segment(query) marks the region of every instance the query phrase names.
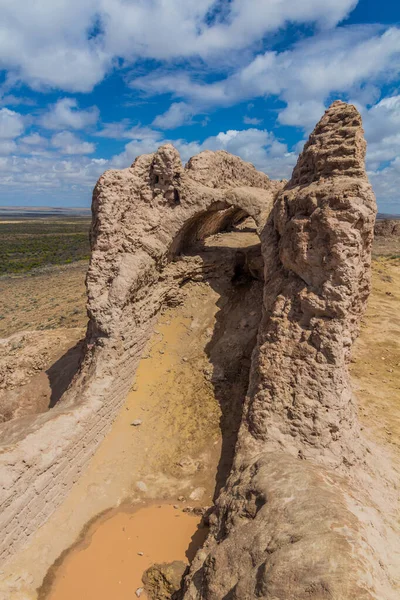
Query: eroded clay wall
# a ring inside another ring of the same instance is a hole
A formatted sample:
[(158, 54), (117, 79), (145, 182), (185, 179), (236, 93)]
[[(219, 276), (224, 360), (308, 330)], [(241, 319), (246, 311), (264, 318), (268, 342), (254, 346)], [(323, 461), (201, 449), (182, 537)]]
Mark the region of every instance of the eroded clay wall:
[[(0, 457), (1, 488), (0, 493), (0, 556), (3, 561), (11, 555), (43, 524), (62, 501), (105, 435), (128, 392), (144, 347), (152, 332), (154, 320), (163, 304), (179, 301), (180, 281), (202, 274), (202, 261), (195, 258), (171, 262), (178, 248), (176, 240), (180, 239), (187, 223), (200, 223), (205, 215), (213, 226), (204, 229), (203, 234), (224, 226), (241, 211), (252, 216), (260, 229), (270, 211), (279, 185), (247, 163), (224, 152), (206, 153), (198, 161), (202, 182), (196, 181), (196, 168), (183, 168), (178, 152), (171, 146), (164, 146), (154, 155), (139, 157), (130, 169), (105, 172), (95, 187), (93, 199), (93, 222), (91, 234), (92, 254), (87, 280), (89, 323), (82, 368), (59, 404), (49, 412), (30, 419), (17, 419), (0, 428), (0, 441), (3, 451)], [(224, 181), (222, 188), (215, 187), (218, 180)]]

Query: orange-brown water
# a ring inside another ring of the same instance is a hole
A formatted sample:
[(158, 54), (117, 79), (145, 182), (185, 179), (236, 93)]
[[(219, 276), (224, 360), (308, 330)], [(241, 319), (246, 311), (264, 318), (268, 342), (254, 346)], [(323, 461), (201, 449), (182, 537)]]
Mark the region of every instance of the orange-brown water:
[[(152, 505), (133, 511), (119, 510), (99, 519), (91, 525), (81, 541), (68, 552), (58, 567), (53, 567), (46, 579), (39, 597), (48, 600), (132, 600), (136, 598), (135, 591), (143, 585), (141, 578), (145, 570), (154, 563), (182, 560), (188, 563), (204, 540), (207, 530), (199, 527), (200, 517), (187, 513), (170, 505)], [(143, 600), (148, 597), (144, 591), (139, 597)]]

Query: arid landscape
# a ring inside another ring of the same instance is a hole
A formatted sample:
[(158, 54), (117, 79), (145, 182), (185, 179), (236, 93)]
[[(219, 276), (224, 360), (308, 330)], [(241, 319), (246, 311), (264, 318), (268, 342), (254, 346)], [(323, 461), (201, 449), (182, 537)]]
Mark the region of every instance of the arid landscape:
[(0, 600), (400, 600), (400, 4), (387, 0), (105, 0), (0, 0)]
[[(248, 401), (271, 384), (253, 384), (270, 363), (282, 360), (282, 350), (272, 360), (271, 349), (293, 325), (292, 319), (263, 343), (263, 328), (275, 323), (264, 310), (281, 274), (274, 274), (273, 235), (260, 228), (271, 205), (278, 223), (280, 202), (291, 184), (272, 182), (238, 159), (224, 154), (205, 153), (191, 160), (184, 174), (171, 146), (134, 164), (139, 177), (145, 178), (150, 159), (155, 196), (174, 206), (200, 191), (198, 202), (207, 207), (205, 178), (220, 169), (219, 185), (208, 211), (203, 208), (195, 219), (189, 216), (172, 243), (176, 257), (167, 264), (157, 283), (129, 255), (125, 255), (129, 268), (104, 303), (99, 282), (109, 280), (115, 248), (135, 226), (122, 218), (127, 234), (117, 227), (114, 245), (100, 246), (105, 229), (93, 220), (91, 266), (76, 253), (76, 244), (53, 246), (61, 252), (48, 264), (48, 257), (37, 256), (33, 233), (50, 240), (66, 226), (69, 236), (80, 236), (89, 223), (80, 218), (26, 221), (7, 219), (7, 234), (10, 245), (8, 271), (0, 277), (2, 340), (0, 403), (3, 457), (49, 427), (58, 427), (56, 455), (52, 437), (37, 438), (39, 446), (49, 443), (50, 463), (64, 459), (63, 438), (77, 440), (68, 460), (75, 465), (81, 449), (90, 451), (84, 467), (63, 490), (64, 472), (56, 467), (63, 494), (35, 527), (28, 522), (23, 545), (12, 531), (2, 550), (10, 553), (1, 570), (0, 597), (5, 600), (131, 599), (224, 598), (230, 582), (225, 569), (238, 571), (236, 587), (251, 590), (254, 583), (235, 556), (241, 544), (263, 539), (265, 526), (277, 528), (269, 543), (286, 530), (281, 516), (262, 522), (257, 515), (267, 496), (256, 487), (272, 486), (270, 494), (286, 494), (285, 486), (299, 496), (299, 511), (310, 511), (309, 493), (316, 502), (322, 502), (311, 548), (322, 557), (349, 537), (357, 547), (359, 526), (368, 540), (370, 568), (375, 569), (375, 550), (394, 533), (396, 515), (393, 482), (400, 472), (400, 237), (396, 221), (377, 221), (372, 256), (372, 289), (350, 362), (351, 385), (357, 397), (358, 409), (347, 399), (342, 408), (335, 408), (332, 398), (347, 398), (336, 370), (332, 371), (333, 388), (326, 391), (326, 412), (332, 411), (329, 424), (332, 446), (301, 442), (296, 458), (298, 432), (293, 429), (295, 404), (288, 410), (291, 442), (281, 441), (287, 433), (263, 434), (263, 417), (253, 415), (261, 409)], [(81, 442), (68, 420), (60, 428), (61, 420), (76, 413), (76, 428), (102, 407), (79, 398), (103, 383), (110, 378), (110, 398), (121, 398), (114, 416), (90, 417), (101, 426), (93, 441)], [(317, 127), (316, 136), (329, 136), (341, 122), (356, 150), (360, 141), (352, 107), (336, 102)], [(354, 576), (357, 552), (343, 562), (340, 581), (326, 564), (322, 573), (335, 598), (342, 598), (343, 590), (373, 590)], [(396, 594), (397, 549), (393, 545), (383, 573), (376, 572), (374, 587)], [(29, 249), (43, 265), (30, 264), (27, 249), (23, 269), (14, 262), (27, 228), (31, 228)], [(291, 369), (308, 362), (308, 349), (302, 359), (294, 345), (291, 361), (269, 380), (273, 387)], [(325, 524), (340, 518), (349, 525), (336, 541), (326, 541)], [(297, 585), (308, 593), (310, 579), (320, 577), (313, 563), (297, 577)], [(337, 369), (343, 369), (340, 352), (327, 346), (322, 352)], [(312, 434), (304, 423), (298, 426), (302, 437), (324, 435), (315, 415)], [(307, 555), (294, 559), (281, 554), (282, 568), (300, 568)], [(259, 533), (237, 534), (233, 525), (243, 509), (238, 530), (247, 523)], [(308, 165), (307, 146), (292, 179), (304, 177), (302, 164)], [(199, 577), (216, 589), (208, 596), (199, 595)], [(222, 179), (233, 166), (240, 182), (236, 187)], [(45, 472), (36, 476), (38, 499), (42, 489), (53, 490), (52, 482), (40, 483)], [(316, 361), (311, 371), (325, 387), (328, 380)], [(303, 315), (313, 307), (320, 320), (314, 292), (310, 293)], [(133, 275), (149, 290), (143, 297), (131, 281)], [(149, 238), (138, 237), (151, 254), (158, 245)], [(169, 185), (175, 169), (180, 175), (180, 192)], [(222, 565), (216, 570), (203, 569), (213, 555)], [(93, 203), (96, 210), (97, 195), (108, 194), (108, 184), (101, 181)], [(300, 542), (308, 520), (300, 516), (297, 526)], [(280, 586), (286, 595), (291, 578), (264, 585)], [(264, 456), (272, 456), (273, 473), (265, 473)], [(360, 518), (357, 505), (365, 505), (371, 517)], [(91, 372), (93, 346), (98, 354), (96, 371)], [(103, 354), (113, 370), (111, 379), (101, 361)], [(351, 187), (353, 174), (335, 183)], [(240, 460), (257, 461), (252, 468), (238, 466)], [(314, 327), (321, 353), (323, 331)], [(35, 445), (27, 461), (39, 461)], [(324, 489), (325, 472), (335, 491)], [(382, 478), (382, 496), (372, 481)], [(383, 506), (392, 509), (383, 525)], [(312, 383), (295, 393), (311, 393)], [(286, 393), (287, 382), (273, 394)], [(316, 586), (311, 598), (322, 598)], [(366, 207), (372, 196), (365, 187)], [(339, 311), (336, 322), (342, 327), (343, 317)], [(274, 420), (279, 412), (278, 404), (272, 412)], [(349, 498), (343, 505), (339, 491)], [(151, 302), (160, 308), (149, 313)], [(303, 289), (293, 299), (305, 298)], [(259, 453), (270, 444), (270, 454)], [(244, 590), (234, 598), (249, 597)], [(301, 419), (307, 418), (307, 400)], [(80, 252), (88, 252), (82, 239)], [(107, 255), (109, 263), (98, 270)], [(86, 313), (86, 279), (89, 300)], [(101, 242), (93, 246), (95, 235)]]
[[(39, 600), (69, 600), (73, 597), (98, 600), (116, 597), (125, 600), (132, 598), (132, 591), (142, 587), (141, 574), (154, 563), (188, 560), (186, 550), (203, 541), (201, 517), (183, 509), (210, 506), (230, 467), (240, 415), (240, 404), (248, 376), (250, 357), (246, 345), (252, 348), (258, 315), (251, 316), (260, 293), (258, 282), (237, 287), (215, 281), (187, 283), (186, 301), (178, 307), (166, 310), (160, 318), (148, 349), (139, 366), (133, 387), (116, 422), (66, 503), (3, 574), (17, 598), (34, 598), (37, 588)], [(50, 267), (31, 274), (1, 278), (1, 297), (8, 317), (2, 321), (2, 337), (23, 340), (21, 346), (9, 351), (23, 375), (14, 385), (19, 409), (28, 415), (29, 409), (20, 399), (33, 397), (41, 401), (33, 410), (47, 411), (53, 386), (48, 372), (61, 358), (62, 370), (71, 353), (84, 336), (86, 319), (84, 280), (88, 263), (80, 262), (65, 266)], [(360, 418), (368, 434), (388, 447), (400, 469), (400, 236), (375, 238), (372, 267), (372, 291), (351, 364), (352, 383), (357, 395)], [(258, 241), (255, 234), (238, 231), (211, 237), (206, 245), (235, 248)], [(241, 367), (235, 364), (223, 365), (224, 357), (216, 342), (220, 335), (236, 343), (240, 340)], [(220, 371), (215, 378), (211, 352), (218, 357)], [(146, 521), (146, 514), (130, 512), (144, 506), (153, 511)], [(35, 298), (35, 310), (27, 314), (28, 298)], [(42, 360), (34, 370), (28, 361), (41, 356)], [(136, 417), (143, 421), (137, 428), (130, 424)], [(72, 309), (68, 320), (65, 310), (66, 302)], [(243, 362), (243, 352), (247, 353), (247, 369)], [(48, 315), (52, 317), (51, 326), (46, 323)], [(57, 528), (57, 541), (52, 535)], [(131, 520), (136, 513), (139, 521)]]

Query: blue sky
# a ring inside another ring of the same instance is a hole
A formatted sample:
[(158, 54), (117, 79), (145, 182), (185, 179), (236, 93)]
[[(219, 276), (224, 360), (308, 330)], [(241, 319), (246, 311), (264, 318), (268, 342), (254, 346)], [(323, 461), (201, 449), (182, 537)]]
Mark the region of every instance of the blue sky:
[(0, 205), (88, 206), (97, 177), (108, 168), (127, 168), (138, 154), (153, 152), (160, 145), (170, 140), (180, 151), (183, 162), (202, 149), (225, 149), (249, 161), (273, 178), (289, 177), (305, 139), (329, 104), (338, 97), (354, 103), (362, 113), (368, 145), (367, 168), (381, 211), (400, 214), (400, 3), (389, 0), (221, 0), (35, 0), (0, 0)]

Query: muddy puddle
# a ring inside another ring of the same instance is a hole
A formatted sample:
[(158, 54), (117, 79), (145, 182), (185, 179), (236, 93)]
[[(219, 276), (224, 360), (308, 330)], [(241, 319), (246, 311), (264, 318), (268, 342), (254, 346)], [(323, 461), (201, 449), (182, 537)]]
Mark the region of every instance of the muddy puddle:
[[(72, 548), (64, 553), (48, 573), (39, 592), (39, 600), (131, 600), (137, 597), (136, 590), (143, 587), (142, 576), (145, 570), (155, 563), (171, 562), (177, 560), (189, 563), (205, 539), (208, 530), (202, 526), (200, 517), (169, 504), (154, 504), (143, 507), (132, 509), (126, 507), (109, 511), (90, 524), (82, 534), (80, 541)], [(144, 590), (140, 595), (141, 600), (148, 600), (147, 594)]]

